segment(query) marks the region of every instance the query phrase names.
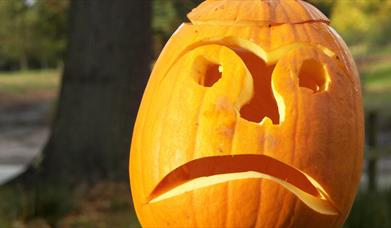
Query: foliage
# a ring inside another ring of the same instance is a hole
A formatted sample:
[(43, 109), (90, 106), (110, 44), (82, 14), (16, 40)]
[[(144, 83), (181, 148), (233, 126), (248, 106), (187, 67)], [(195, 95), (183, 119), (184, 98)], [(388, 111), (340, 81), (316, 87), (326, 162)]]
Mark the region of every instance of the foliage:
[(391, 65), (389, 61), (385, 60), (386, 61), (379, 61), (379, 63), (370, 63), (371, 66), (364, 69), (363, 68), (362, 79), (364, 94), (364, 101), (366, 109), (375, 110), (382, 110), (382, 115), (390, 117), (391, 115), (391, 105), (390, 101), (391, 93)]
[(328, 17), (331, 15), (333, 8), (336, 2), (336, 0), (308, 0), (306, 1), (314, 5)]
[[(67, 14), (69, 6), (69, 0), (63, 0), (59, 1), (55, 0), (37, 0), (34, 6), (36, 11), (38, 15), (37, 20), (35, 26), (35, 30), (37, 33), (37, 41), (34, 52), (36, 56), (35, 57), (42, 59), (46, 61), (50, 61), (50, 60), (54, 63), (53, 61), (61, 61), (63, 57), (65, 50), (66, 46), (67, 30), (68, 19)], [(50, 62), (45, 63), (50, 65)]]
[(376, 193), (360, 192), (357, 197), (353, 207), (344, 227), (349, 228), (362, 228), (371, 227), (382, 228), (391, 227), (391, 191), (387, 189), (387, 191)]
[(2, 40), (2, 44), (0, 47), (0, 55), (2, 60), (15, 61), (20, 60), (22, 67), (26, 67), (27, 56), (31, 51), (33, 43), (28, 41), (32, 40), (34, 35), (33, 25), (33, 21), (36, 20), (36, 16), (33, 12), (29, 10), (28, 6), (22, 1), (18, 0), (14, 1), (1, 1), (0, 6), (0, 20), (2, 25), (0, 31), (0, 39)]
[(165, 0), (154, 0), (153, 5), (153, 11), (152, 26), (154, 33), (154, 52), (156, 57), (163, 47), (163, 45), (167, 42), (171, 35), (181, 23), (188, 21), (186, 15), (190, 10), (198, 5), (203, 0), (173, 0), (169, 1)]
[[(0, 38), (2, 42), (0, 49), (0, 69), (12, 69), (32, 67), (44, 68), (54, 66), (63, 59), (66, 43), (69, 0), (29, 0), (15, 0), (11, 1), (0, 1)], [(391, 1), (376, 0), (370, 1), (363, 0), (351, 1), (321, 0), (306, 0), (318, 8), (327, 16), (331, 17), (333, 25), (349, 44), (353, 45), (364, 43), (368, 46), (381, 46), (388, 43), (391, 32), (391, 14), (387, 13), (391, 10)], [(152, 24), (154, 33), (154, 45), (155, 53), (159, 52), (171, 35), (180, 24), (187, 21), (186, 14), (193, 8), (203, 1), (201, 0), (154, 0)]]
[[(13, 69), (31, 67), (44, 68), (54, 66), (63, 59), (66, 43), (69, 0), (29, 0), (15, 0), (11, 1), (0, 1), (0, 39), (3, 43), (0, 47), (0, 69)], [(364, 0), (350, 1), (322, 0), (306, 0), (317, 7), (327, 16), (331, 17), (332, 24), (350, 45), (365, 44), (369, 47), (374, 46), (381, 46), (388, 43), (391, 35), (391, 14), (387, 13), (391, 10), (391, 1), (375, 0), (368, 1)], [(154, 43), (155, 53), (159, 52), (171, 35), (180, 24), (187, 21), (186, 14), (203, 0), (154, 0), (152, 24), (154, 33)]]
[(114, 182), (101, 182), (87, 190), (84, 185), (72, 190), (58, 186), (50, 186), (42, 187), (37, 190), (22, 190), (15, 187), (0, 188), (0, 227), (14, 227), (16, 223), (21, 227), (54, 227), (140, 227), (134, 211), (129, 201), (129, 187), (128, 183)]
[(153, 30), (158, 33), (163, 33), (168, 36), (183, 22), (187, 21), (186, 14), (192, 9), (202, 2), (202, 0), (174, 0), (170, 1), (162, 0), (154, 0), (153, 7)]
[(45, 67), (54, 66), (61, 60), (65, 48), (65, 44), (67, 19), (67, 13), (69, 2), (68, 0), (57, 1), (53, 0), (36, 0), (32, 1), (20, 0), (15, 0), (11, 1), (0, 1), (0, 40), (2, 40), (2, 44), (0, 47), (0, 68), (7, 69), (13, 69), (18, 68), (25, 69), (31, 66)]
[(22, 190), (15, 186), (10, 187), (0, 187), (0, 198), (1, 202), (0, 209), (0, 224), (8, 224), (12, 221), (20, 220), (25, 221), (40, 217), (45, 219), (50, 224), (54, 224), (74, 207), (74, 202), (70, 194), (70, 190), (61, 186), (40, 186), (31, 190)]
[(337, 1), (334, 8), (331, 16), (332, 24), (350, 45), (364, 43), (369, 46), (380, 46), (386, 44), (390, 41), (389, 37), (391, 34), (391, 14), (389, 14), (391, 7), (391, 1), (375, 0), (368, 1), (364, 0), (359, 0), (355, 1)]

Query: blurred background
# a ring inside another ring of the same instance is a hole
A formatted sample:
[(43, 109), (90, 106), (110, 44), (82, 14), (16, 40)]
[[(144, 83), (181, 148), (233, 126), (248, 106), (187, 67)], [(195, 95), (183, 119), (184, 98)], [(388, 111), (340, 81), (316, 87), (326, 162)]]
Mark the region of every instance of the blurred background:
[[(128, 180), (128, 154), (131, 131), (143, 90), (148, 78), (152, 64), (171, 35), (182, 22), (187, 21), (186, 14), (202, 0), (134, 0), (130, 1), (80, 0), (0, 0), (0, 227), (130, 227), (139, 226), (131, 204)], [(331, 24), (344, 38), (353, 54), (361, 74), (366, 116), (366, 143), (365, 162), (359, 194), (345, 227), (391, 227), (391, 18), (391, 0), (310, 0), (331, 19)]]

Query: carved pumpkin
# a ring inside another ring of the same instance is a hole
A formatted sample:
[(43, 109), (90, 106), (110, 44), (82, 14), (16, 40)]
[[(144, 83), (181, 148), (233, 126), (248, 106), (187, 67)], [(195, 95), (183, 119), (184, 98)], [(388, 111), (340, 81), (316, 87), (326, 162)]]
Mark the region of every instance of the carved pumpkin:
[(131, 148), (130, 171), (133, 200), (140, 223), (146, 227), (337, 227), (342, 225), (352, 205), (359, 182), (363, 155), (363, 117), (359, 78), (355, 65), (344, 42), (329, 25), (329, 20), (314, 7), (304, 1), (218, 0), (207, 0), (187, 15), (191, 22), (182, 24), (169, 41), (157, 61), (144, 94), (134, 129)]

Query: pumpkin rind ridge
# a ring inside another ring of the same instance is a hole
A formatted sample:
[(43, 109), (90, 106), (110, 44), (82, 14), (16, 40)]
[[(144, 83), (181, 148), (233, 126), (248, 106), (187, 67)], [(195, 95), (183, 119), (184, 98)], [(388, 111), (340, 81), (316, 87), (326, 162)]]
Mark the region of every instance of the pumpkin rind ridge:
[(255, 0), (251, 1), (231, 0), (220, 0), (218, 1), (206, 1), (202, 3), (188, 14), (188, 17), (193, 24), (212, 24), (219, 25), (223, 24), (228, 25), (233, 25), (237, 24), (242, 25), (254, 24), (260, 26), (268, 26), (282, 24), (295, 24), (313, 22), (323, 22), (327, 24), (330, 22), (326, 16), (310, 4), (304, 1), (298, 0), (283, 0), (271, 1)]

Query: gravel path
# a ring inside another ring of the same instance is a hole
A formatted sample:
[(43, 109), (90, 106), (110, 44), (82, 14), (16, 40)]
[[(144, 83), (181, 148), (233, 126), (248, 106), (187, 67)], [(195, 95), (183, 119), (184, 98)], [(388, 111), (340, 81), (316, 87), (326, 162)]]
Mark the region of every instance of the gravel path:
[(45, 101), (28, 104), (22, 104), (10, 106), (0, 107), (0, 184), (17, 175), (24, 170), (27, 164), (39, 154), (47, 140), (49, 135), (48, 115), (50, 108), (49, 102)]

